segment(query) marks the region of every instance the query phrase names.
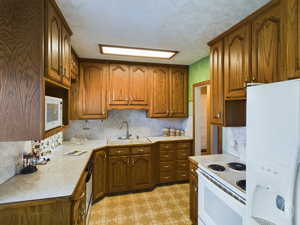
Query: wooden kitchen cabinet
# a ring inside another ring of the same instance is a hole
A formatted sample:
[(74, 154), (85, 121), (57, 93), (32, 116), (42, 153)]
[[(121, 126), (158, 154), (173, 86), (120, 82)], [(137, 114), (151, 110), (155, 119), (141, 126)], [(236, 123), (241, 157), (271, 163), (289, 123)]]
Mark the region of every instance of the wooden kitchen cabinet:
[(106, 192), (107, 180), (107, 172), (108, 174), (107, 165), (108, 161), (107, 152), (103, 150), (102, 150), (94, 153), (93, 160), (93, 166), (94, 164), (93, 171), (93, 199), (94, 201), (103, 197), (104, 197), (107, 191)]
[(70, 60), (71, 48), (70, 37), (72, 34), (69, 28), (62, 17), (60, 12), (56, 4), (51, 0), (47, 0), (48, 10), (48, 17), (47, 19), (48, 23), (47, 27), (48, 37), (48, 45), (46, 53), (48, 58), (47, 62), (47, 66), (48, 70), (45, 76), (52, 80), (62, 84), (68, 87), (70, 86), (70, 81), (71, 77), (70, 70)]
[(167, 67), (153, 67), (151, 70), (151, 103), (149, 112), (149, 116), (153, 118), (158, 117), (169, 117), (169, 99), (170, 101), (169, 92), (169, 68)]
[(79, 101), (78, 108), (78, 115), (79, 119), (85, 119), (83, 120), (92, 119), (104, 119), (107, 117), (106, 102), (106, 88), (108, 72), (108, 65), (106, 64), (84, 62), (80, 64), (80, 69), (79, 86), (78, 103)]
[(149, 154), (145, 154), (143, 155), (136, 155), (131, 157), (132, 166), (131, 171), (131, 177), (132, 181), (131, 184), (131, 188), (134, 190), (146, 189), (152, 186), (152, 164), (151, 155)]
[(252, 77), (251, 82), (265, 83), (269, 83), (279, 81), (285, 79), (285, 72), (283, 68), (284, 65), (283, 50), (282, 44), (284, 31), (283, 28), (282, 5), (280, 3), (284, 1), (272, 1), (276, 3), (259, 14), (252, 22)]
[(211, 68), (210, 74), (211, 72), (211, 123), (216, 124), (222, 124), (223, 122), (223, 116), (224, 100), (223, 95), (224, 97), (223, 82), (223, 49), (224, 45), (223, 44), (223, 40), (220, 40), (212, 45), (211, 48), (211, 54), (210, 58)]
[(62, 69), (62, 84), (68, 87), (71, 85), (71, 42), (70, 35), (65, 28), (66, 27), (62, 27), (62, 63), (61, 61)]
[(251, 72), (250, 65), (251, 51), (251, 28), (250, 24), (245, 24), (227, 35), (224, 39), (224, 85), (225, 99), (231, 100), (232, 99), (246, 99), (246, 86), (249, 81), (250, 83)]
[(109, 159), (109, 191), (110, 193), (117, 192), (121, 192), (128, 191), (130, 187), (130, 157), (128, 156), (110, 156)]
[(187, 78), (187, 72), (186, 68), (171, 67), (170, 72), (170, 116), (173, 117), (187, 117), (187, 109), (188, 101), (187, 103), (188, 98), (187, 93), (188, 93)]
[(74, 50), (71, 47), (71, 78), (74, 82), (75, 81), (78, 79), (79, 75), (79, 62), (78, 57)]
[(190, 220), (192, 221), (192, 225), (197, 225), (198, 223), (198, 177), (196, 172), (197, 168), (197, 166), (195, 163), (191, 162), (190, 163), (190, 170), (189, 174), (190, 186)]
[(300, 1), (298, 0), (286, 0), (285, 2), (287, 11), (286, 14), (286, 19), (287, 35), (286, 39), (287, 59), (287, 79), (291, 79), (298, 78), (300, 77), (300, 35), (299, 37), (300, 29)]
[(138, 105), (147, 106), (148, 104), (148, 80), (149, 72), (148, 67), (140, 65), (131, 65), (130, 68), (129, 89), (129, 93), (130, 105)]
[(130, 74), (129, 65), (121, 64), (110, 64), (109, 77), (109, 90), (108, 88), (109, 93), (108, 95), (109, 97), (108, 102), (109, 106), (118, 105), (128, 105), (129, 103), (129, 88)]

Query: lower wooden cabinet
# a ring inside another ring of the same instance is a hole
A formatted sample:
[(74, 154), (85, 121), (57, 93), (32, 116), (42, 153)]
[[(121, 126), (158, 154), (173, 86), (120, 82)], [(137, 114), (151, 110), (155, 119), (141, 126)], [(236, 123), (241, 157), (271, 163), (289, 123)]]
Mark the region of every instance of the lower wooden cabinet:
[(190, 163), (190, 171), (189, 175), (190, 181), (190, 218), (192, 222), (192, 225), (197, 225), (198, 223), (198, 177), (196, 172), (197, 166), (191, 162)]
[(113, 157), (109, 157), (109, 191), (110, 193), (117, 192), (121, 192), (128, 191), (130, 186), (130, 178), (129, 180), (130, 174), (130, 157), (128, 156), (111, 156)]
[(107, 152), (104, 150), (96, 152), (95, 151), (93, 158), (93, 166), (94, 164), (93, 171), (93, 199), (94, 201), (102, 197), (106, 194), (107, 176), (107, 163), (108, 161)]
[(151, 147), (147, 146), (142, 147), (120, 148), (109, 148), (109, 156), (109, 193), (119, 192), (123, 192), (133, 190), (137, 190), (150, 188), (152, 185), (152, 166)]

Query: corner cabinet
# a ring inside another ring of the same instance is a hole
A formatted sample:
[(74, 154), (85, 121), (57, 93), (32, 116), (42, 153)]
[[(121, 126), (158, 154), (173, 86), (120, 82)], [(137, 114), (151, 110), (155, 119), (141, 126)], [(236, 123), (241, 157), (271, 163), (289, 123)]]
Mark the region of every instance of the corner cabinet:
[(104, 119), (107, 117), (106, 102), (106, 90), (107, 86), (108, 66), (107, 64), (91, 63), (85, 62), (80, 64), (80, 73), (78, 91), (78, 97), (79, 101), (78, 108), (78, 119)]
[(249, 23), (243, 26), (228, 34), (224, 39), (224, 83), (225, 99), (246, 99), (246, 87), (248, 82), (250, 82), (250, 74), (251, 42), (251, 27)]
[(107, 152), (103, 150), (101, 150), (96, 152), (95, 151), (93, 158), (93, 166), (94, 164), (93, 171), (93, 199), (94, 201), (101, 198), (106, 194), (107, 190), (106, 191), (107, 181), (107, 171), (108, 173), (107, 167), (108, 161)]
[(223, 41), (222, 39), (211, 46), (211, 51), (210, 55), (211, 65), (211, 123), (216, 124), (222, 124), (223, 122), (223, 114), (224, 116), (223, 110), (224, 106), (223, 91), (223, 50), (224, 46)]
[(179, 67), (173, 66), (167, 67), (159, 66), (155, 66), (151, 68), (150, 80), (151, 79), (150, 83), (151, 89), (150, 87), (151, 102), (149, 112), (149, 117), (155, 118), (186, 117), (188, 116), (187, 108), (188, 102), (187, 92), (188, 90), (187, 84), (188, 80), (188, 73), (186, 67)]

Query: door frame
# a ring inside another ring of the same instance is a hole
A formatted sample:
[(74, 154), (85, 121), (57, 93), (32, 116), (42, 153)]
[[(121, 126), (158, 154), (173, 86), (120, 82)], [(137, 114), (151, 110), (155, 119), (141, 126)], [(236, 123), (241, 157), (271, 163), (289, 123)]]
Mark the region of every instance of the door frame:
[(210, 80), (205, 80), (207, 81), (200, 82), (193, 84), (193, 102), (192, 100), (193, 106), (193, 137), (194, 141), (193, 143), (194, 153), (195, 151), (196, 144), (195, 141), (195, 107), (195, 94), (196, 88), (199, 88), (208, 87), (207, 90), (207, 98), (208, 96), (207, 105), (207, 152), (203, 154), (211, 154), (211, 133), (210, 114), (210, 101), (211, 97), (210, 90), (211, 84)]

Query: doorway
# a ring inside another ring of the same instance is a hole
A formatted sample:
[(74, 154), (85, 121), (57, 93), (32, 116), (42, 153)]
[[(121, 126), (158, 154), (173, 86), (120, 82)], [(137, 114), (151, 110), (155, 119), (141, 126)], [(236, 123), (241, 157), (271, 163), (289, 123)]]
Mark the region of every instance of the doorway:
[(195, 155), (205, 155), (211, 153), (211, 129), (209, 117), (210, 115), (210, 81), (206, 81), (198, 83), (193, 85), (193, 133), (194, 143)]

